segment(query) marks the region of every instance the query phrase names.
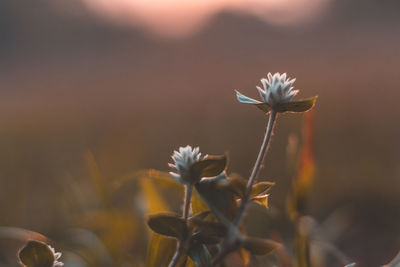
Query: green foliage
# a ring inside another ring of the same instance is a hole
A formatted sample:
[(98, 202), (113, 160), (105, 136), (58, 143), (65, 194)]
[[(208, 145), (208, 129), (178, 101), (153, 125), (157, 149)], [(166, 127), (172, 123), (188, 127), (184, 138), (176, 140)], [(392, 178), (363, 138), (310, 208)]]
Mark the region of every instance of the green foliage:
[(207, 204), (209, 208), (214, 214), (222, 223), (226, 224), (229, 222), (226, 220), (231, 220), (236, 214), (237, 209), (237, 205), (236, 201), (235, 194), (231, 189), (229, 185), (229, 181), (224, 173), (214, 178), (208, 179), (204, 179), (199, 182), (195, 186), (202, 200)]
[(189, 230), (184, 219), (182, 219), (179, 215), (175, 214), (156, 214), (154, 215), (150, 215), (147, 222), (150, 228), (155, 232), (159, 234), (167, 236), (176, 238), (182, 240), (186, 238)]
[(226, 156), (222, 155), (220, 156), (209, 156), (206, 158), (193, 163), (190, 167), (189, 171), (190, 175), (191, 182), (194, 183), (198, 182), (201, 178), (206, 177), (214, 177), (218, 175), (222, 172), (223, 172), (226, 166), (227, 161)]
[(227, 233), (227, 229), (225, 225), (219, 222), (207, 221), (203, 219), (195, 218), (191, 218), (190, 222), (193, 226), (195, 229), (194, 233), (192, 237), (193, 240), (199, 243), (206, 244), (216, 244), (221, 241), (222, 238), (225, 237), (226, 233)]
[(146, 267), (154, 267), (165, 266), (171, 259), (176, 249), (176, 241), (177, 240), (153, 233), (151, 236), (148, 247), (147, 252), (145, 264)]
[(241, 198), (245, 195), (247, 187), (247, 182), (244, 178), (237, 174), (231, 174), (228, 178), (227, 176), (228, 183), (226, 187), (228, 189), (234, 193), (236, 197)]
[(272, 182), (259, 182), (261, 183), (257, 183), (254, 185), (250, 195), (250, 200), (266, 208), (268, 208), (268, 201), (269, 195), (267, 194), (272, 187), (273, 186), (276, 184)]
[[(88, 266), (127, 266), (131, 263), (145, 263), (145, 267), (176, 266), (184, 267), (229, 266), (234, 262), (236, 266), (254, 266), (258, 260), (255, 256), (266, 256), (280, 249), (271, 260), (266, 260), (262, 263), (274, 262), (273, 266), (277, 266), (275, 259), (281, 263), (293, 262), (297, 267), (308, 267), (312, 265), (310, 247), (312, 240), (311, 231), (303, 231), (299, 221), (304, 220), (305, 202), (310, 192), (315, 172), (310, 139), (306, 141), (300, 159), (299, 170), (294, 180), (292, 189), (288, 198), (288, 213), (295, 230), (293, 255), (287, 252), (289, 260), (281, 260), (282, 245), (274, 240), (282, 240), (278, 237), (271, 239), (247, 236), (247, 228), (240, 224), (242, 218), (250, 210), (246, 209), (248, 203), (252, 202), (268, 208), (269, 192), (276, 183), (265, 181), (255, 183), (259, 168), (255, 168), (249, 182), (238, 174), (227, 174), (227, 159), (226, 155), (201, 157), (197, 147), (188, 154), (176, 152), (176, 161), (172, 166), (176, 172), (171, 175), (165, 172), (150, 170), (134, 172), (120, 178), (107, 179), (102, 173), (93, 154), (89, 152), (84, 155), (90, 174), (92, 185), (97, 201), (90, 211), (79, 217), (77, 225), (89, 233), (90, 241), (80, 247), (69, 247), (76, 250), (74, 255), (80, 255)], [(28, 267), (52, 267), (60, 265), (57, 261), (60, 254), (55, 252), (45, 243), (30, 240), (19, 252), (20, 263)], [(305, 100), (275, 103), (271, 101), (273, 107), (266, 103), (252, 103), (266, 113), (303, 112), (311, 109), (317, 101), (316, 97)], [(147, 245), (147, 251), (135, 255), (131, 252), (141, 248)], [(264, 142), (261, 157), (268, 147), (268, 142)], [(120, 201), (124, 203), (123, 209), (119, 205)], [(142, 219), (148, 217), (146, 225)], [(267, 128), (272, 132), (273, 126)], [(108, 255), (101, 258), (99, 254)], [(182, 216), (181, 209), (182, 205), (184, 211)], [(183, 183), (186, 190), (184, 196)], [(94, 244), (99, 246), (93, 250)], [(187, 163), (183, 169), (182, 163)]]
[(250, 197), (251, 198), (256, 197), (261, 195), (265, 195), (275, 184), (274, 182), (270, 182), (264, 181), (265, 182), (261, 182), (254, 184), (254, 185), (251, 192)]
[[(188, 244), (185, 255), (189, 256), (196, 266), (205, 266), (210, 263), (213, 254), (209, 252), (208, 246), (220, 244), (226, 236), (231, 223), (237, 212), (239, 200), (243, 197), (246, 191), (246, 180), (238, 175), (232, 175), (228, 178), (224, 172), (213, 178), (201, 179), (195, 186), (195, 190), (192, 197), (192, 204), (193, 216), (189, 218), (187, 222), (177, 214), (169, 213), (160, 213), (149, 216), (148, 224), (151, 229), (158, 234), (170, 237), (176, 238), (184, 243)], [(278, 244), (270, 240), (257, 239), (251, 238), (244, 238), (243, 247), (254, 255), (264, 255), (272, 251)], [(274, 184), (270, 182), (260, 182), (255, 185), (250, 195), (251, 199), (255, 201), (260, 201), (260, 198), (265, 198), (267, 193)], [(243, 260), (248, 261), (248, 257), (242, 250), (239, 255), (243, 255)], [(157, 245), (152, 239), (152, 243), (159, 249), (161, 239)], [(221, 170), (224, 164), (221, 164), (219, 170)], [(152, 257), (159, 258), (153, 254)]]

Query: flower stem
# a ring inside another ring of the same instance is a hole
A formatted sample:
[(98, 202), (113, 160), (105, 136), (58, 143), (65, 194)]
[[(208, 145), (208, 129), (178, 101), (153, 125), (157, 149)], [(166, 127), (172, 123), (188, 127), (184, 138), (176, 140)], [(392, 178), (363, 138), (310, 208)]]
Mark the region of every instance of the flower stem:
[(189, 184), (185, 185), (185, 193), (184, 200), (183, 213), (183, 217), (185, 221), (187, 221), (189, 213), (191, 200), (192, 193), (193, 189), (193, 185), (192, 184)]
[(169, 267), (176, 267), (183, 253), (183, 248), (182, 243), (183, 242), (179, 241), (178, 240), (177, 249), (172, 259), (171, 260), (171, 261), (168, 266)]
[(212, 263), (211, 266), (215, 266), (221, 262), (231, 252), (238, 248), (238, 241), (237, 237), (238, 231), (238, 227), (245, 212), (248, 204), (252, 189), (263, 161), (264, 161), (265, 155), (268, 149), (273, 129), (275, 124), (277, 113), (273, 108), (270, 113), (269, 120), (267, 126), (266, 131), (263, 142), (260, 149), (256, 162), (254, 166), (251, 174), (248, 181), (247, 186), (246, 192), (241, 201), (238, 212), (229, 230), (227, 238), (223, 244), (221, 250)]
[(237, 228), (245, 212), (251, 194), (252, 188), (256, 180), (259, 171), (263, 161), (264, 161), (265, 155), (268, 149), (273, 129), (275, 124), (277, 112), (272, 109), (270, 113), (269, 120), (267, 126), (266, 131), (263, 142), (260, 149), (257, 159), (247, 184), (247, 188), (246, 193), (242, 199), (241, 202), (238, 213), (233, 223), (232, 227)]
[[(185, 187), (185, 192), (183, 210), (183, 218), (186, 222), (187, 221), (189, 214), (191, 199), (192, 194), (193, 190), (193, 185), (191, 184), (186, 184)], [(182, 255), (184, 254), (185, 250), (185, 244), (188, 241), (184, 240), (178, 240), (177, 244), (177, 248), (175, 253), (169, 264), (169, 267), (176, 267)]]

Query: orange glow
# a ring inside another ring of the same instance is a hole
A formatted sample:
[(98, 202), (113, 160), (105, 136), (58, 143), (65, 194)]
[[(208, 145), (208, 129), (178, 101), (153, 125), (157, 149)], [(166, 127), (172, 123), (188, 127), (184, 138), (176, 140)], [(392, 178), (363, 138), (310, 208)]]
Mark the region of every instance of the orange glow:
[(325, 8), (330, 0), (189, 0), (115, 0), (111, 1), (107, 0), (83, 0), (90, 8), (111, 19), (117, 22), (132, 25), (142, 26), (154, 32), (165, 36), (176, 37), (183, 36), (195, 32), (215, 14), (224, 11), (231, 11), (253, 15), (266, 22), (283, 25), (291, 25), (306, 21), (321, 13)]

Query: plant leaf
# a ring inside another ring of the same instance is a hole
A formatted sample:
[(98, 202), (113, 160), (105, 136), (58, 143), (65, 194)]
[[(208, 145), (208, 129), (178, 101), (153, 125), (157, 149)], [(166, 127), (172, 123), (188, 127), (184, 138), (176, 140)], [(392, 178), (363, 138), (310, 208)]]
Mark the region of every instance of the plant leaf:
[(48, 240), (45, 236), (39, 233), (28, 230), (22, 228), (14, 227), (0, 226), (0, 238), (13, 239), (23, 241), (24, 243), (29, 241), (31, 240), (35, 240), (43, 242), (47, 242)]
[(246, 267), (250, 262), (250, 257), (249, 253), (246, 249), (242, 248), (241, 247), (238, 251), (238, 253), (243, 262), (243, 263)]
[(202, 212), (197, 214), (191, 218), (189, 219), (192, 220), (203, 220), (209, 215), (210, 215), (211, 212), (208, 210)]
[(19, 258), (21, 263), (28, 267), (52, 267), (54, 263), (55, 259), (54, 254), (48, 245), (44, 243), (36, 241), (30, 241), (19, 251)]
[(269, 105), (265, 103), (258, 103), (260, 104), (255, 104), (255, 106), (261, 110), (266, 113), (269, 113), (271, 109)]
[[(160, 192), (160, 186), (159, 181), (154, 179), (149, 175), (150, 176), (145, 176), (141, 179), (139, 181), (140, 188), (144, 198), (145, 198), (146, 203), (148, 203), (148, 213), (152, 213), (165, 212), (171, 210), (171, 207), (169, 207), (168, 203)], [(169, 180), (172, 181), (171, 177)], [(175, 194), (177, 193), (176, 191)], [(183, 196), (183, 191), (182, 194)]]
[(217, 177), (210, 179), (203, 179), (195, 185), (195, 187), (201, 197), (215, 216), (223, 223), (227, 225), (229, 224), (229, 220), (233, 219), (236, 213), (237, 209), (237, 205), (234, 193), (227, 187), (228, 181), (226, 178), (224, 173), (223, 173)]
[(267, 239), (258, 238), (254, 237), (248, 237), (244, 239), (242, 244), (245, 249), (246, 249), (255, 255), (265, 255), (270, 253), (276, 249), (280, 247), (280, 244), (274, 241)]
[(234, 91), (236, 91), (236, 95), (239, 102), (247, 104), (260, 104), (261, 102), (246, 96), (242, 94), (236, 90)]
[(231, 174), (230, 177), (227, 178), (229, 183), (228, 185), (234, 194), (241, 198), (245, 195), (247, 188), (247, 183), (245, 179), (239, 175), (235, 174)]
[(146, 262), (145, 267), (152, 267), (167, 266), (174, 254), (176, 249), (176, 245), (177, 241), (174, 239), (168, 238), (164, 236), (153, 233), (152, 235), (147, 249)]
[[(172, 208), (167, 205), (158, 208), (153, 205), (159, 206), (158, 203), (153, 203), (149, 201), (154, 198), (152, 195), (156, 195), (159, 200), (167, 198), (170, 195), (174, 196), (178, 201), (182, 200), (184, 194), (182, 185), (172, 178), (170, 174), (152, 169), (135, 171), (134, 171), (120, 177), (117, 177), (112, 181), (110, 190), (113, 204), (118, 208), (123, 207), (131, 210), (132, 195), (141, 195), (149, 205), (149, 213), (156, 213), (158, 212), (172, 210)], [(169, 202), (165, 204), (170, 204)]]
[(252, 198), (251, 200), (256, 203), (260, 205), (266, 207), (264, 208), (268, 208), (268, 199), (269, 195), (267, 194), (265, 195), (260, 195)]
[(226, 156), (225, 155), (221, 155), (219, 156), (209, 156), (205, 159), (194, 163), (190, 166), (190, 172), (192, 177), (198, 177), (199, 179), (203, 177), (213, 177), (217, 176), (223, 172), (226, 166), (227, 160)]
[(197, 228), (197, 232), (193, 235), (193, 240), (200, 242), (198, 243), (209, 244), (215, 244), (219, 242), (221, 238), (225, 237), (227, 232), (227, 229), (224, 224), (217, 222), (213, 222), (196, 219), (192, 220), (191, 221), (191, 225), (192, 224)]
[(250, 195), (250, 198), (257, 197), (255, 196), (261, 195), (265, 195), (271, 188), (271, 187), (275, 185), (275, 183), (273, 182), (260, 182), (258, 183), (257, 183), (253, 186), (252, 191)]
[(150, 228), (155, 232), (159, 234), (180, 239), (180, 240), (185, 239), (188, 233), (188, 229), (184, 219), (179, 216), (180, 215), (174, 214), (170, 214), (164, 213), (166, 214), (160, 214), (150, 215), (147, 222)]
[(218, 244), (221, 240), (221, 238), (219, 237), (214, 236), (210, 235), (205, 235), (201, 232), (197, 232), (192, 235), (193, 242), (194, 241), (202, 244), (209, 245), (214, 245)]
[(197, 243), (193, 243), (190, 247), (188, 251), (188, 254), (189, 256), (193, 261), (196, 265), (198, 267), (208, 266), (209, 262), (210, 264), (211, 256), (208, 250), (205, 245)]
[(304, 100), (298, 101), (293, 101), (277, 105), (276, 110), (278, 112), (304, 112), (312, 108), (314, 105), (317, 98), (316, 95), (315, 97)]

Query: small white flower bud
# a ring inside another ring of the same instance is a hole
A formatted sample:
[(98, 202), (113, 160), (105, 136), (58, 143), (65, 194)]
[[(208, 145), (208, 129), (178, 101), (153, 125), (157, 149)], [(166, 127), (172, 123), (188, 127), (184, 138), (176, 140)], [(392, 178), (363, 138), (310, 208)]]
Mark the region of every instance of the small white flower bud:
[(170, 172), (170, 176), (171, 174), (178, 182), (182, 183), (186, 183), (190, 182), (190, 175), (189, 170), (191, 165), (196, 162), (200, 160), (201, 156), (201, 154), (199, 151), (199, 147), (194, 148), (194, 150), (191, 146), (187, 145), (189, 146), (179, 148), (179, 151), (174, 151), (173, 156), (172, 154), (173, 163), (169, 163), (168, 165), (172, 168), (174, 168), (176, 172)]

